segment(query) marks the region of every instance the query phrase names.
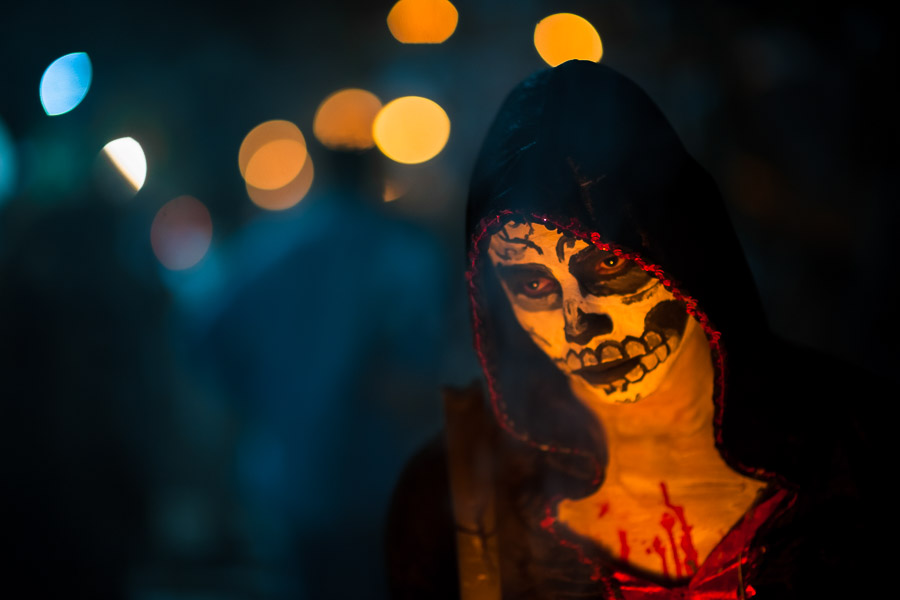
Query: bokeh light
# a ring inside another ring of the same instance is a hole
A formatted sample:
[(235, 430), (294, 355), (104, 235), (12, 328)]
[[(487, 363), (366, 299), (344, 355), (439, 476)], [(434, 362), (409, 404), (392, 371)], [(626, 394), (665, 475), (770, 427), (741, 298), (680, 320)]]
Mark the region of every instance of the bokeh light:
[(424, 162), (436, 156), (444, 147), (448, 141), (450, 130), (450, 121), (445, 111), (436, 103), (426, 98), (414, 96), (406, 96), (394, 100), (383, 107), (376, 117), (373, 126), (373, 135), (376, 145), (386, 156), (395, 161), (406, 164), (415, 164)]
[(451, 36), (456, 28), (458, 20), (458, 12), (452, 3), (447, 0), (399, 0), (391, 10), (387, 18), (388, 26), (394, 38), (403, 43), (435, 44), (443, 42)]
[(381, 102), (373, 93), (360, 89), (351, 88), (338, 91), (327, 97), (319, 106), (314, 117), (313, 132), (317, 139), (326, 147), (343, 150), (363, 150), (373, 147), (372, 126), (377, 113), (383, 107)]
[(51, 116), (60, 115), (70, 111), (80, 104), (86, 95), (90, 86), (92, 78), (92, 66), (88, 55), (83, 52), (76, 52), (58, 58), (47, 67), (41, 79), (40, 86), (40, 99), (45, 112)]
[(124, 137), (112, 141), (106, 144), (102, 151), (134, 189), (136, 193), (142, 188), (146, 179), (147, 169), (147, 161), (141, 145), (131, 137)]
[(382, 196), (384, 202), (392, 202), (400, 198), (406, 194), (408, 190), (406, 185), (397, 180), (391, 179), (385, 180)]
[(314, 176), (314, 168), (312, 159), (308, 156), (303, 167), (295, 179), (281, 188), (274, 190), (267, 190), (256, 188), (247, 183), (246, 187), (248, 195), (253, 203), (266, 210), (275, 211), (285, 210), (294, 206), (302, 200), (308, 192), (312, 184)]
[(0, 204), (12, 196), (16, 181), (17, 167), (17, 158), (13, 141), (2, 120), (0, 120)]
[(305, 138), (297, 126), (286, 120), (273, 120), (262, 123), (249, 132), (241, 144), (238, 160), (241, 174), (247, 184), (261, 190), (274, 190), (285, 186), (296, 178), (301, 171), (307, 159), (307, 152)]
[(169, 270), (184, 270), (196, 265), (206, 254), (212, 240), (212, 223), (209, 211), (204, 204), (195, 198), (185, 195), (173, 199), (160, 208), (153, 221), (150, 234), (153, 252), (159, 261)]
[(306, 149), (304, 145), (294, 140), (281, 139), (272, 141), (266, 144), (253, 155), (247, 166), (245, 177), (247, 183), (261, 189), (277, 189), (283, 187), (297, 176), (306, 160)]
[(548, 64), (553, 67), (570, 60), (583, 60), (599, 62), (602, 56), (603, 49), (600, 37), (593, 25), (582, 17), (569, 13), (559, 13), (547, 17), (540, 21), (535, 28), (534, 37), (534, 45), (542, 59)]

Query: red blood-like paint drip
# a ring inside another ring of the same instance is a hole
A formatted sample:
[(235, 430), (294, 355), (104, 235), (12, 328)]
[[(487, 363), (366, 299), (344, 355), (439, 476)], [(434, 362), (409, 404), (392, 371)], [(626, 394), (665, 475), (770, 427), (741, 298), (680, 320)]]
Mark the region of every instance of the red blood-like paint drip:
[(665, 549), (659, 537), (655, 537), (652, 545), (653, 549), (661, 559), (663, 576), (669, 577), (668, 565), (667, 563)]
[(695, 573), (699, 564), (698, 554), (693, 544), (691, 536), (692, 526), (689, 525), (686, 520), (683, 507), (672, 504), (669, 497), (667, 488), (664, 482), (659, 482), (666, 507), (672, 510), (679, 522), (682, 530), (681, 542), (680, 545), (685, 554), (684, 564), (689, 575)]
[(630, 552), (630, 548), (627, 542), (627, 533), (623, 530), (618, 530), (618, 534), (620, 543), (620, 556), (622, 560), (627, 560), (629, 556)]
[(545, 516), (540, 523), (541, 527), (546, 530), (551, 530), (556, 520), (555, 516), (553, 514), (550, 504), (548, 504), (544, 509)]
[(598, 504), (599, 508), (599, 512), (597, 516), (597, 518), (602, 518), (609, 510), (609, 503), (607, 502), (603, 502), (605, 503)]
[(682, 566), (679, 560), (677, 548), (674, 537), (673, 529), (675, 524), (675, 518), (667, 512), (663, 512), (660, 523), (666, 531), (673, 554), (673, 559), (677, 578), (682, 576)]

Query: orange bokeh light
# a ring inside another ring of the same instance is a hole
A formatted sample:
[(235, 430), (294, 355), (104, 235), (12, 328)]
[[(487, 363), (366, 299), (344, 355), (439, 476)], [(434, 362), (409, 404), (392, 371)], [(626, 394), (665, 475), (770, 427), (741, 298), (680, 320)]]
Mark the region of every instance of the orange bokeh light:
[(389, 179), (390, 180), (385, 181), (382, 197), (385, 202), (392, 202), (404, 196), (407, 192), (407, 186), (398, 181)]
[(317, 139), (325, 146), (333, 149), (354, 150), (363, 150), (373, 147), (372, 124), (383, 103), (373, 94), (365, 90), (351, 88), (338, 91), (327, 97), (319, 106), (314, 117), (313, 132)]
[(267, 190), (256, 188), (249, 184), (246, 185), (248, 195), (253, 203), (266, 210), (275, 211), (285, 210), (294, 206), (307, 194), (312, 184), (314, 176), (313, 160), (308, 157), (302, 169), (296, 178), (280, 189), (272, 190)]
[(209, 211), (204, 204), (195, 198), (185, 195), (173, 199), (160, 208), (152, 223), (150, 235), (153, 252), (159, 261), (169, 270), (185, 270), (197, 264), (205, 255), (210, 245), (212, 237), (212, 223)]
[(547, 17), (540, 21), (535, 28), (534, 37), (534, 45), (542, 59), (548, 64), (553, 67), (570, 60), (584, 60), (599, 62), (603, 53), (602, 43), (599, 35), (591, 23), (579, 16), (569, 13), (559, 13)]
[(270, 190), (280, 188), (291, 182), (301, 171), (307, 159), (305, 146), (294, 140), (281, 139), (269, 142), (255, 152), (248, 163), (244, 179), (250, 184), (258, 188)]
[(247, 184), (262, 190), (273, 190), (283, 187), (295, 179), (302, 169), (307, 159), (307, 152), (305, 139), (297, 126), (287, 121), (275, 120), (262, 123), (249, 132), (241, 144), (238, 160), (240, 172)]
[(399, 0), (391, 10), (387, 18), (388, 26), (393, 36), (399, 41), (403, 43), (435, 44), (443, 42), (451, 36), (456, 28), (458, 20), (458, 12), (452, 3), (447, 0)]
[(424, 162), (436, 156), (444, 147), (448, 141), (450, 130), (450, 121), (445, 111), (436, 103), (426, 98), (414, 96), (409, 96), (396, 99), (384, 106), (375, 119), (373, 126), (373, 136), (377, 146), (386, 156), (395, 161), (406, 164), (415, 164)]

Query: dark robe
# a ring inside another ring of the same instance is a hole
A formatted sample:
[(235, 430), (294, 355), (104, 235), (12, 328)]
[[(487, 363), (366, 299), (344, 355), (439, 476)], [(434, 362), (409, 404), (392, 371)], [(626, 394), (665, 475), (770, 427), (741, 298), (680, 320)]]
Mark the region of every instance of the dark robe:
[[(476, 347), (485, 372), (484, 417), (494, 428), (490, 460), (496, 508), (496, 529), (479, 533), (498, 536), (503, 598), (765, 598), (872, 597), (880, 566), (879, 527), (888, 517), (879, 484), (877, 438), (864, 402), (883, 397), (883, 386), (868, 375), (820, 354), (791, 346), (771, 335), (748, 267), (713, 179), (691, 158), (658, 107), (631, 81), (601, 64), (573, 61), (536, 74), (518, 86), (505, 101), (484, 142), (472, 179), (467, 216), (468, 249), (467, 264)], [(599, 246), (616, 248), (639, 259), (669, 289), (684, 298), (708, 336), (713, 362), (716, 448), (733, 471), (768, 483), (755, 504), (716, 548), (694, 577), (671, 581), (637, 571), (554, 521), (558, 498), (584, 498), (603, 484), (594, 467), (605, 463), (602, 429), (590, 412), (572, 397), (564, 378), (518, 326), (485, 258), (489, 237), (511, 218), (542, 223)], [(439, 440), (413, 460), (397, 487), (388, 526), (389, 573), (395, 598), (458, 597), (446, 455)]]

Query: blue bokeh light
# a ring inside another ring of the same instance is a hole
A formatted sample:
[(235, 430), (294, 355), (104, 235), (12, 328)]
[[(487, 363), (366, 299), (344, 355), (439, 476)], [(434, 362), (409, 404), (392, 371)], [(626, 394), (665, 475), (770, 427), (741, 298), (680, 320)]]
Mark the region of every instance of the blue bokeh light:
[(0, 205), (13, 194), (17, 170), (17, 160), (14, 143), (2, 120), (0, 118)]
[(51, 116), (60, 115), (68, 112), (75, 108), (86, 96), (92, 80), (92, 66), (88, 55), (82, 51), (65, 55), (52, 62), (43, 74), (40, 85), (40, 96), (43, 107), (46, 113)]

